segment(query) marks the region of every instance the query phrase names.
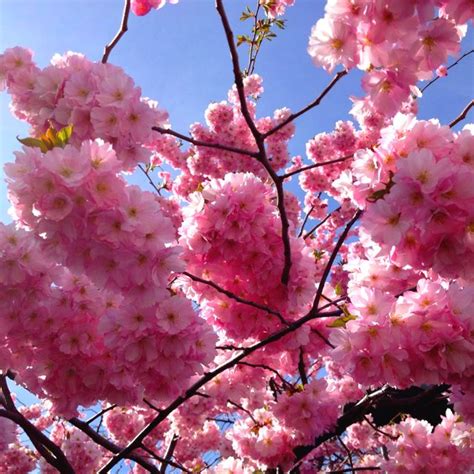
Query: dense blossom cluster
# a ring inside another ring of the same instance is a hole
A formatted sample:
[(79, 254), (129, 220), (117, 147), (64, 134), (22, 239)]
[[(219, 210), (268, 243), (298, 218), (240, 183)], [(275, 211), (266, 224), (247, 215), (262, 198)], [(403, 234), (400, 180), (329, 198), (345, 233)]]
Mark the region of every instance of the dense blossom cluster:
[[(266, 178), (266, 172), (260, 163), (250, 154), (258, 151), (254, 138), (241, 111), (239, 98), (235, 86), (228, 92), (228, 100), (210, 104), (205, 112), (206, 124), (195, 123), (190, 126), (190, 133), (192, 138), (201, 142), (219, 144), (232, 148), (248, 151), (249, 155), (222, 149), (196, 145), (191, 146), (186, 152), (180, 150), (176, 139), (162, 136), (155, 138), (150, 148), (159, 162), (165, 161), (182, 172), (171, 185), (173, 192), (184, 197), (195, 191), (207, 181), (213, 178), (223, 178), (227, 173), (249, 172), (263, 179)], [(268, 132), (289, 116), (289, 109), (276, 110), (273, 117), (255, 118), (256, 110), (256, 101), (263, 92), (263, 80), (256, 74), (244, 78), (244, 88), (248, 107), (255, 119), (257, 129), (262, 133)], [(268, 138), (266, 145), (268, 160), (275, 171), (282, 169), (289, 161), (288, 143), (294, 133), (294, 125), (290, 123)]]
[[(290, 155), (289, 147), (296, 130), (290, 110), (282, 107), (271, 116), (258, 117), (257, 107), (264, 81), (256, 73), (239, 77), (224, 101), (209, 104), (202, 123), (191, 124), (185, 148), (155, 102), (142, 97), (140, 88), (117, 66), (93, 62), (76, 53), (55, 56), (50, 66), (39, 68), (26, 48), (10, 48), (0, 55), (0, 87), (12, 96), (12, 114), (31, 125), (31, 136), (5, 167), (13, 224), (0, 224), (0, 469), (1, 473), (57, 472), (50, 459), (58, 448), (75, 472), (91, 473), (110, 467), (112, 455), (134, 442), (124, 460), (129, 471), (138, 474), (167, 466), (187, 472), (247, 474), (261, 472), (342, 472), (364, 468), (389, 473), (468, 473), (474, 468), (474, 343), (474, 266), (474, 141), (472, 124), (457, 132), (436, 120), (417, 120), (418, 81), (447, 75), (447, 58), (458, 53), (474, 8), (468, 0), (328, 0), (324, 16), (310, 32), (309, 55), (330, 73), (338, 65), (365, 70), (361, 84), (367, 95), (353, 101), (354, 122), (338, 121), (332, 131), (321, 131), (306, 142), (306, 158)], [(128, 183), (125, 176), (140, 164), (152, 183), (156, 169), (163, 184), (152, 193)], [(259, 0), (267, 21), (276, 21), (295, 0)], [(26, 406), (7, 390), (9, 377), (36, 396), (40, 403)], [(131, 0), (131, 11), (139, 16), (178, 0)], [(417, 409), (417, 401), (433, 394), (431, 419)], [(69, 140), (49, 140), (64, 127), (73, 131)], [(346, 74), (339, 74), (321, 98)], [(43, 435), (53, 444), (45, 447)]]
[(308, 50), (315, 64), (323, 66), (326, 70), (332, 71), (339, 63), (347, 69), (358, 67), (367, 71), (362, 80), (362, 85), (367, 94), (358, 106), (369, 112), (375, 111), (388, 116), (394, 115), (415, 89), (417, 81), (430, 78), (435, 70), (446, 62), (448, 56), (457, 54), (465, 31), (462, 25), (474, 16), (474, 11), (471, 3), (448, 0), (426, 0), (414, 2), (409, 0), (370, 1), (366, 0), (334, 0), (327, 3), (325, 17), (317, 22), (311, 33)]
[(113, 144), (122, 169), (131, 170), (139, 163), (148, 162), (150, 153), (145, 147), (153, 138), (152, 126), (163, 125), (167, 119), (167, 113), (157, 108), (156, 102), (141, 97), (141, 89), (135, 86), (133, 79), (117, 66), (92, 62), (79, 53), (69, 53), (63, 56), (56, 55), (50, 65), (41, 70), (33, 61), (31, 51), (18, 47), (7, 49), (0, 57), (0, 90), (6, 87), (8, 92), (12, 97), (11, 111), (18, 118), (31, 124), (33, 136), (43, 134), (51, 125), (58, 129), (70, 124), (74, 125), (73, 143), (78, 146), (83, 140), (101, 138)]

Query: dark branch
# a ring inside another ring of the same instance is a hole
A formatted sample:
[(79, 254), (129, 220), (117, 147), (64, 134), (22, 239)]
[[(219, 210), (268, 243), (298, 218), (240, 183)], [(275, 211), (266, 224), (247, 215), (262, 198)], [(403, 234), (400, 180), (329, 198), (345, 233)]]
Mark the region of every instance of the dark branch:
[[(103, 447), (109, 451), (115, 454), (121, 452), (122, 448), (109, 440), (98, 433), (90, 426), (86, 422), (82, 421), (77, 418), (73, 418), (68, 420), (71, 424), (84, 433), (90, 438), (97, 444)], [(130, 453), (123, 457), (127, 458), (137, 463), (146, 469), (150, 472), (155, 474), (159, 474), (158, 468), (141, 457), (135, 454)]]
[(355, 214), (353, 218), (349, 221), (344, 230), (340, 236), (332, 253), (326, 266), (322, 277), (318, 287), (317, 291), (310, 314), (314, 311), (316, 312), (322, 295), (325, 284), (328, 278), (333, 265), (339, 251), (348, 235), (351, 228), (359, 218), (363, 212), (359, 209)]
[(230, 152), (244, 155), (256, 158), (259, 156), (257, 152), (255, 152), (234, 147), (216, 143), (205, 142), (200, 140), (197, 140), (170, 129), (155, 126), (151, 129), (163, 134), (171, 135), (184, 141), (192, 144), (196, 146), (208, 147)]
[(223, 288), (211, 281), (200, 278), (187, 272), (181, 273), (194, 281), (207, 285), (213, 288), (220, 293), (223, 294), (229, 298), (238, 302), (255, 308), (266, 312), (275, 316), (284, 324), (288, 326), (289, 324), (282, 315), (278, 312), (258, 303), (250, 301), (240, 297), (229, 291)]
[(124, 34), (128, 31), (128, 20), (130, 12), (131, 0), (125, 0), (120, 28), (110, 43), (107, 44), (104, 49), (103, 56), (101, 62), (105, 64), (108, 60), (110, 53), (120, 40)]
[(450, 128), (454, 127), (457, 124), (465, 118), (466, 118), (467, 114), (472, 107), (474, 107), (474, 100), (471, 100), (468, 105), (464, 108), (460, 115), (453, 120), (449, 125)]
[(272, 129), (262, 135), (265, 138), (275, 133), (282, 128), (297, 118), (320, 104), (322, 100), (330, 91), (342, 77), (344, 77), (348, 72), (345, 70), (337, 73), (328, 85), (315, 100), (299, 111), (288, 116), (287, 118)]
[(160, 467), (160, 474), (164, 474), (166, 473), (166, 469), (172, 459), (174, 451), (178, 442), (179, 438), (177, 435), (173, 435), (167, 450), (165, 454), (165, 457)]
[[(456, 61), (448, 67), (447, 66), (447, 70), (449, 70), (455, 66), (462, 60), (467, 56), (473, 53), (474, 53), (474, 49), (471, 49), (471, 50), (465, 53)], [(422, 93), (429, 87), (441, 78), (442, 77), (438, 76), (432, 80), (421, 89), (421, 93)]]
[(316, 163), (302, 167), (300, 168), (285, 174), (281, 176), (281, 179), (286, 179), (296, 174), (310, 170), (319, 167), (345, 161), (351, 158), (353, 158), (354, 154), (351, 154), (346, 156), (339, 158), (323, 162)]
[(221, 19), (231, 56), (235, 83), (239, 97), (241, 112), (254, 138), (258, 148), (258, 152), (257, 159), (265, 169), (274, 183), (277, 191), (277, 206), (279, 211), (282, 228), (282, 239), (284, 250), (284, 266), (282, 272), (281, 280), (282, 284), (287, 285), (289, 281), (292, 262), (291, 259), (291, 250), (289, 234), (289, 221), (286, 212), (284, 201), (283, 179), (282, 181), (272, 167), (270, 162), (267, 156), (264, 142), (265, 138), (258, 130), (253, 120), (248, 107), (246, 99), (242, 75), (240, 67), (238, 54), (234, 40), (233, 33), (224, 8), (222, 0), (216, 0), (216, 8)]

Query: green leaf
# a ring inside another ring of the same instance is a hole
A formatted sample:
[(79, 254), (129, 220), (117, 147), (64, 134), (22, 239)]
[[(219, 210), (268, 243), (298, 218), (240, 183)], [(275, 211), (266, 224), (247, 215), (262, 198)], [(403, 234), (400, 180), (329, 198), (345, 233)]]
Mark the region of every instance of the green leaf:
[(47, 151), (48, 151), (48, 149), (44, 143), (39, 139), (33, 138), (34, 137), (21, 138), (17, 137), (17, 140), (25, 146), (34, 148), (35, 147), (40, 148), (43, 153)]
[(57, 133), (57, 137), (60, 141), (61, 142), (63, 147), (68, 143), (73, 131), (73, 126), (72, 124), (63, 128), (58, 132)]
[(326, 327), (331, 328), (345, 328), (347, 323), (352, 320), (356, 320), (357, 318), (353, 315), (349, 314), (340, 317), (334, 320), (329, 324), (326, 325)]

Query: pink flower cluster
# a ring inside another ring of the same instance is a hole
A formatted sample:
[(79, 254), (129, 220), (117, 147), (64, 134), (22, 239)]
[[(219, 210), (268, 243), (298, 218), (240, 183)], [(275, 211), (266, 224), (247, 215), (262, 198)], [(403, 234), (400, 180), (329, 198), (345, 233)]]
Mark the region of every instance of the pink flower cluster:
[[(131, 8), (134, 14), (138, 16), (143, 16), (149, 13), (153, 9), (161, 9), (166, 3), (175, 4), (179, 2), (179, 0), (131, 0)], [(272, 18), (283, 15), (287, 7), (294, 5), (295, 0), (260, 0), (260, 4), (264, 6), (269, 17)]]
[(409, 472), (441, 474), (448, 472), (455, 474), (464, 474), (471, 471), (474, 464), (474, 435), (471, 427), (460, 420), (458, 416), (448, 410), (441, 423), (433, 428), (427, 421), (421, 421), (410, 418), (401, 422), (396, 428), (397, 440), (388, 442), (389, 460), (381, 462), (381, 468), (387, 472), (396, 474)]
[(345, 329), (336, 329), (329, 339), (337, 347), (331, 355), (360, 383), (367, 386), (375, 386), (386, 383), (399, 387), (407, 387), (413, 385), (449, 383), (454, 384), (473, 378), (472, 362), (474, 355), (474, 345), (469, 338), (473, 325), (469, 315), (469, 307), (474, 301), (474, 293), (472, 287), (463, 287), (458, 283), (449, 284), (422, 279), (418, 282), (417, 291), (407, 291), (397, 299), (390, 294), (380, 290), (361, 287), (351, 287), (349, 294), (351, 303), (348, 310), (357, 318), (348, 322)]
[[(151, 148), (155, 153), (159, 157), (181, 171), (180, 175), (173, 184), (173, 192), (184, 197), (195, 191), (205, 182), (213, 178), (223, 178), (227, 172), (249, 172), (263, 179), (267, 176), (267, 172), (255, 157), (216, 148), (192, 145), (186, 153), (179, 153), (175, 140), (160, 138), (155, 140)], [(191, 124), (190, 133), (193, 139), (212, 144), (218, 144), (254, 153), (258, 151), (254, 138), (240, 109), (240, 102), (235, 84), (228, 94), (228, 101), (210, 104), (205, 113), (206, 125), (199, 123)], [(269, 131), (289, 116), (290, 110), (286, 109), (276, 110), (273, 117), (256, 118), (256, 100), (263, 92), (262, 79), (257, 75), (252, 75), (244, 79), (245, 94), (247, 98), (247, 105), (255, 121), (257, 129), (262, 133)], [(288, 143), (294, 133), (294, 124), (289, 124), (267, 138), (266, 143), (267, 157), (274, 169), (278, 170), (284, 167), (289, 160)]]
[(149, 161), (150, 153), (145, 147), (153, 138), (152, 127), (163, 125), (167, 119), (167, 113), (157, 108), (157, 103), (141, 97), (141, 89), (135, 85), (133, 79), (120, 68), (111, 64), (93, 63), (82, 55), (74, 53), (54, 57), (50, 66), (40, 69), (33, 61), (31, 51), (17, 47), (6, 50), (0, 57), (0, 90), (5, 87), (12, 98), (11, 110), (15, 116), (31, 124), (33, 136), (38, 136), (45, 132), (51, 124), (58, 129), (71, 124), (75, 127), (71, 143), (78, 146), (83, 140), (99, 138), (112, 143), (123, 170), (131, 170), (140, 162), (145, 163)]
[[(42, 383), (50, 397), (64, 400), (65, 383), (70, 389), (68, 404), (59, 411), (73, 412), (79, 400), (86, 406), (100, 399), (138, 402), (145, 391), (156, 400), (178, 394), (183, 380), (201, 371), (201, 364), (211, 360), (213, 334), (194, 311), (191, 303), (180, 294), (173, 296), (167, 289), (169, 274), (182, 268), (177, 249), (169, 245), (175, 239), (175, 231), (170, 220), (164, 216), (154, 195), (129, 185), (115, 174), (121, 166), (111, 145), (86, 140), (79, 150), (71, 145), (42, 154), (38, 149), (26, 148), (17, 154), (17, 160), (6, 167), (9, 183), (10, 197), (18, 220), (43, 238), (33, 242), (39, 251), (31, 252), (31, 237), (23, 232), (18, 238), (11, 228), (5, 228), (3, 240), (3, 283), (8, 296), (4, 304), (13, 308), (23, 308), (22, 325), (30, 324), (27, 331), (33, 337), (38, 331), (38, 326), (58, 311), (54, 305), (64, 305), (62, 312), (70, 321), (53, 319), (49, 327), (57, 337), (51, 339), (51, 333), (45, 334), (45, 348), (40, 350), (45, 360), (55, 360), (55, 364), (45, 364), (49, 374)], [(77, 276), (66, 273), (54, 279), (57, 288), (48, 288), (54, 265), (45, 263), (41, 257), (46, 249), (62, 264), (71, 269)], [(41, 292), (65, 294), (28, 299), (29, 293), (21, 293), (19, 288), (26, 284), (33, 288), (42, 283)], [(15, 326), (9, 336), (9, 345), (26, 329)], [(35, 286), (23, 275), (26, 270), (32, 278), (42, 277)], [(31, 361), (25, 364), (13, 363), (10, 368), (30, 367)], [(106, 382), (101, 375), (109, 371), (114, 374)], [(58, 362), (69, 358), (71, 362), (67, 366)], [(32, 353), (37, 369), (39, 355)], [(30, 388), (38, 393), (39, 388), (31, 382)], [(41, 344), (38, 339), (33, 345), (39, 351)], [(67, 355), (53, 357), (55, 350)], [(44, 349), (53, 345), (52, 354)], [(114, 360), (109, 359), (107, 353), (114, 353)], [(29, 322), (34, 314), (36, 325)], [(13, 285), (17, 290), (10, 294)]]
[(408, 98), (417, 81), (430, 78), (433, 71), (446, 62), (448, 56), (458, 54), (463, 31), (459, 26), (474, 17), (474, 10), (471, 4), (465, 1), (427, 0), (413, 2), (409, 0), (329, 0), (326, 6), (326, 15), (316, 23), (311, 33), (308, 50), (315, 64), (323, 67), (330, 72), (340, 63), (346, 70), (356, 66), (367, 71), (361, 83), (368, 96), (362, 101), (364, 109), (377, 111), (388, 116), (393, 116)]
[(131, 0), (131, 8), (134, 14), (138, 16), (143, 16), (149, 13), (153, 9), (158, 9), (163, 7), (167, 2), (172, 4), (176, 4), (180, 0)]
[(383, 198), (365, 204), (367, 208), (363, 221), (364, 228), (371, 238), (381, 245), (382, 252), (389, 255), (392, 262), (400, 266), (409, 265), (416, 269), (432, 269), (444, 277), (474, 280), (473, 268), (470, 263), (474, 257), (474, 194), (472, 183), (474, 179), (473, 152), (474, 138), (470, 127), (456, 134), (434, 121), (416, 121), (409, 117), (401, 127), (395, 126), (384, 130), (380, 147), (375, 152), (365, 151), (358, 154), (353, 166), (353, 173), (356, 180), (354, 196), (360, 205), (364, 196), (376, 190), (384, 191), (390, 181)]
[[(314, 283), (311, 279), (312, 259), (297, 239), (292, 238), (293, 263), (290, 282), (287, 289), (279, 281), (283, 266), (283, 255), (280, 224), (275, 203), (275, 197), (271, 188), (251, 173), (226, 174), (223, 179), (211, 180), (202, 191), (190, 195), (190, 204), (184, 211), (185, 219), (180, 230), (181, 238), (180, 243), (185, 248), (184, 257), (189, 271), (197, 276), (213, 281), (225, 289), (251, 301), (266, 305), (292, 319), (309, 304), (314, 288)], [(199, 283), (193, 285), (192, 296), (197, 298), (202, 308), (202, 314), (211, 323), (225, 330), (228, 337), (238, 340), (261, 337), (281, 325), (276, 316), (240, 303), (219, 294), (212, 288)]]

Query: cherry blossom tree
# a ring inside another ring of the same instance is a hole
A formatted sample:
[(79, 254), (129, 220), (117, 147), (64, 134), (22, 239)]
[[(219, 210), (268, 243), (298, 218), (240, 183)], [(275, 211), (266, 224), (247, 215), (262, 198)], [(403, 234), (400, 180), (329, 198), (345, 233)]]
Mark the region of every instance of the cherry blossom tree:
[[(461, 54), (461, 43), (474, 16), (474, 4), (467, 0), (327, 0), (324, 18), (316, 19), (307, 44), (312, 61), (331, 75), (327, 87), (301, 110), (277, 109), (272, 116), (261, 116), (257, 110), (264, 80), (257, 74), (259, 50), (285, 26), (284, 13), (296, 0), (261, 0), (241, 13), (250, 33), (236, 36), (222, 0), (215, 0), (216, 14), (229, 50), (234, 79), (226, 98), (207, 107), (202, 123), (191, 124), (188, 134), (171, 129), (172, 118), (152, 100), (144, 97), (134, 79), (108, 60), (127, 29), (130, 14), (150, 15), (173, 0), (125, 0), (121, 25), (97, 64), (78, 52), (54, 56), (49, 67), (38, 67), (29, 48), (14, 47), (0, 55), (0, 87), (11, 96), (11, 113), (31, 126), (30, 137), (20, 138), (15, 158), (5, 166), (13, 224), (0, 224), (0, 471), (7, 473), (106, 473), (120, 465), (130, 472), (284, 473), (361, 472), (465, 474), (474, 469), (474, 317), (474, 126), (462, 124), (474, 104), (473, 100), (448, 123), (417, 119), (417, 99), (474, 50)], [(362, 71), (362, 97), (351, 97), (353, 121), (338, 121), (332, 130), (317, 134), (306, 143), (306, 159), (288, 152), (299, 118), (327, 100), (337, 100), (336, 85), (356, 69)], [(137, 169), (149, 179), (149, 191), (128, 183), (126, 176)], [(35, 396), (38, 403), (22, 406), (14, 391), (21, 386)], [(247, 47), (248, 65), (242, 58)]]

